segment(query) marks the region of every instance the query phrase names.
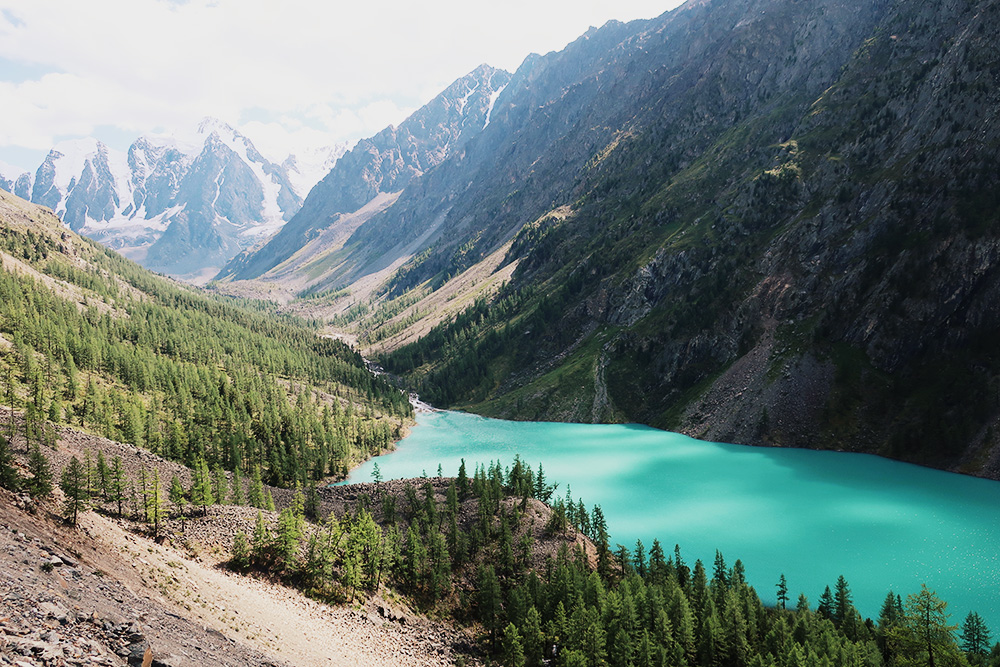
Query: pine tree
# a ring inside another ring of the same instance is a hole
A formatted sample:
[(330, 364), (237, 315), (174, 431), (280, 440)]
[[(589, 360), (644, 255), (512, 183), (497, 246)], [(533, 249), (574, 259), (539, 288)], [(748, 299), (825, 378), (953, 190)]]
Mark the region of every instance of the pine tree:
[(467, 498), (469, 493), (469, 482), (467, 474), (465, 459), (463, 458), (461, 461), (456, 482), (457, 484), (459, 497), (463, 500)]
[(271, 512), (276, 512), (276, 505), (271, 492), (269, 488), (264, 494), (264, 509)]
[(85, 486), (88, 498), (92, 498), (98, 496), (98, 485), (97, 472), (89, 450), (84, 450), (84, 458), (82, 466)]
[(168, 512), (165, 495), (162, 491), (158, 468), (153, 468), (153, 476), (149, 481), (144, 499), (145, 507), (145, 513), (147, 520), (152, 526), (154, 539), (159, 536), (160, 526), (167, 516)]
[(982, 656), (986, 655), (990, 647), (991, 634), (985, 623), (978, 613), (974, 612), (970, 612), (965, 619), (963, 624), (961, 633), (962, 649), (967, 653)]
[(281, 512), (278, 519), (277, 535), (274, 544), (274, 548), (277, 567), (281, 570), (287, 572), (293, 571), (296, 563), (301, 535), (301, 528), (299, 520), (291, 507), (286, 507)]
[(126, 491), (128, 482), (125, 473), (122, 460), (120, 456), (115, 456), (113, 460), (109, 473), (108, 486), (108, 500), (117, 504), (117, 515), (120, 519), (123, 514), (123, 503), (126, 498)]
[(47, 457), (43, 454), (37, 441), (31, 447), (28, 459), (28, 470), (31, 476), (24, 481), (23, 487), (29, 494), (32, 499), (46, 497), (52, 493), (52, 474)]
[(64, 519), (73, 526), (77, 525), (78, 516), (80, 512), (85, 510), (89, 495), (86, 484), (84, 469), (78, 459), (74, 455), (62, 473), (60, 486), (65, 496), (64, 509)]
[(168, 492), (168, 497), (170, 501), (177, 509), (178, 513), (182, 516), (184, 515), (185, 493), (183, 486), (176, 474), (172, 475)]
[(190, 498), (193, 505), (201, 508), (203, 517), (207, 515), (207, 508), (214, 503), (212, 490), (211, 479), (207, 464), (203, 458), (199, 458), (194, 464), (192, 468), (192, 483), (190, 491)]
[(251, 554), (253, 563), (259, 567), (265, 566), (269, 563), (273, 541), (271, 535), (270, 531), (266, 524), (260, 511), (258, 511), (251, 543)]
[(234, 468), (231, 489), (230, 504), (241, 506), (245, 504), (242, 473), (239, 464)]
[(817, 613), (824, 618), (829, 619), (833, 619), (833, 607), (834, 603), (833, 596), (829, 586), (826, 586), (824, 591), (820, 598), (817, 608)]
[(8, 439), (5, 435), (0, 435), (0, 488), (4, 488), (11, 491), (18, 491), (21, 487), (22, 481), (21, 476), (14, 464), (14, 455)]
[(849, 587), (846, 580), (843, 575), (839, 575), (835, 588), (833, 611), (833, 619), (838, 626), (842, 626), (853, 614), (852, 598)]
[(216, 465), (212, 472), (213, 482), (213, 497), (215, 504), (225, 504), (227, 498), (229, 493), (228, 488), (228, 482), (226, 474), (220, 465)]
[(248, 503), (252, 508), (265, 509), (264, 501), (263, 484), (262, 485), (261, 472), (259, 466), (254, 466), (248, 496)]
[(372, 479), (375, 484), (380, 484), (382, 481), (382, 477), (378, 462), (374, 462), (371, 474), (372, 475)]
[(249, 568), (251, 560), (250, 544), (247, 536), (244, 532), (240, 531), (234, 537), (231, 553), (230, 566), (235, 569), (240, 570), (245, 570)]
[(789, 598), (788, 595), (788, 588), (785, 575), (782, 572), (776, 585), (777, 589), (777, 601), (779, 606), (782, 610), (786, 609), (786, 604)]
[(109, 500), (109, 484), (110, 472), (103, 451), (98, 450), (96, 476), (97, 474), (97, 484), (98, 490), (105, 501)]
[(542, 629), (541, 615), (535, 606), (531, 605), (524, 615), (524, 619), (520, 631), (524, 648), (525, 662), (528, 667), (537, 667), (543, 663), (544, 655), (544, 643), (545, 639)]
[(478, 584), (478, 605), (480, 618), (486, 628), (490, 632), (491, 644), (491, 649), (496, 652), (497, 634), (501, 623), (502, 603), (502, 595), (499, 581), (492, 565), (484, 565), (479, 569)]
[(507, 667), (524, 667), (525, 663), (525, 656), (521, 638), (516, 626), (511, 622), (505, 627), (502, 643), (502, 656), (503, 664)]

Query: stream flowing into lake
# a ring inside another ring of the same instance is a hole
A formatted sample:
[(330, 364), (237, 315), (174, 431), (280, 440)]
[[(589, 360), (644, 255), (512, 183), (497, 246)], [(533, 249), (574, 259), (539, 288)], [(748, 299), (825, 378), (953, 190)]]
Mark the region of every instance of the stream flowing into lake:
[(560, 484), (557, 494), (564, 494), (569, 484), (574, 498), (582, 498), (589, 510), (600, 503), (608, 522), (613, 547), (617, 542), (632, 549), (639, 538), (647, 548), (656, 537), (669, 555), (677, 543), (688, 565), (700, 558), (710, 572), (717, 548), (730, 564), (741, 558), (751, 583), (765, 603), (774, 604), (779, 575), (786, 575), (792, 605), (802, 591), (814, 609), (824, 588), (845, 575), (861, 614), (875, 619), (889, 589), (905, 598), (925, 584), (949, 604), (952, 624), (960, 624), (970, 610), (981, 614), (996, 638), (1000, 633), (1000, 483), (939, 471), (867, 455), (794, 449), (761, 448), (705, 442), (639, 425), (599, 425), (502, 421), (456, 412), (418, 413), (418, 424), (393, 453), (373, 459), (353, 471), (348, 482), (370, 481), (375, 460), (384, 479), (436, 475), (439, 464), (446, 476), (455, 476), (464, 457), (471, 477), (476, 465), (498, 460), (508, 467), (516, 454), (536, 469), (541, 462), (548, 480)]

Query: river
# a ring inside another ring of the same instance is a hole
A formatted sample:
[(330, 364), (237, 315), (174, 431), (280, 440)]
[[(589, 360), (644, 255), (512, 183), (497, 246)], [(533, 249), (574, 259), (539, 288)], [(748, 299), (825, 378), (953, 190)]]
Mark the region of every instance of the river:
[(502, 421), (456, 412), (418, 413), (417, 425), (392, 454), (373, 459), (353, 471), (348, 481), (369, 481), (376, 460), (383, 479), (435, 475), (440, 464), (446, 476), (454, 476), (463, 457), (471, 475), (475, 464), (499, 460), (508, 466), (516, 454), (535, 467), (541, 462), (549, 481), (558, 481), (560, 496), (570, 484), (574, 498), (582, 498), (589, 509), (600, 503), (607, 519), (612, 541), (633, 548), (638, 538), (648, 547), (655, 537), (669, 554), (677, 543), (689, 565), (700, 557), (710, 572), (717, 548), (730, 566), (737, 557), (743, 561), (749, 580), (765, 603), (774, 603), (779, 575), (786, 575), (792, 605), (802, 591), (814, 607), (827, 584), (832, 590), (839, 574), (846, 577), (860, 613), (875, 618), (889, 589), (905, 598), (925, 583), (949, 604), (952, 624), (960, 624), (969, 611), (979, 612), (996, 636), (1000, 635), (1000, 483), (859, 454), (763, 448), (705, 442), (639, 425), (596, 425)]

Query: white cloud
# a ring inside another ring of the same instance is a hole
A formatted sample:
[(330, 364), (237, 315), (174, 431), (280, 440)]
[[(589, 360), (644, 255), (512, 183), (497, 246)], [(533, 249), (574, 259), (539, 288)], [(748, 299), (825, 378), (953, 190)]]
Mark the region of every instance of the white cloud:
[[(58, 137), (88, 135), (101, 125), (139, 132), (190, 126), (207, 114), (235, 123), (255, 109), (262, 125), (289, 123), (288, 134), (307, 138), (306, 128), (341, 141), (370, 135), (390, 123), (397, 123), (453, 80), (484, 62), (512, 70), (530, 53), (559, 49), (591, 26), (610, 20), (655, 16), (679, 0), (621, 0), (613, 5), (603, 0), (516, 0), (500, 5), (447, 0), (421, 2), (318, 2), (311, 0), (192, 0), (187, 2), (172, 0), (0, 0), (0, 158), (3, 145), (46, 149)], [(40, 68), (51, 73), (21, 81), (16, 73)], [(10, 73), (3, 71), (3, 59), (15, 66)]]

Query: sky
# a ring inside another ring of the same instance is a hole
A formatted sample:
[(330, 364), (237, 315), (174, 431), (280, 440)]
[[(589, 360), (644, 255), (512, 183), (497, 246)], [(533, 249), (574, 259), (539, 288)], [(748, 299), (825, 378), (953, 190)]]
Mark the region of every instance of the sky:
[(514, 0), (502, 3), (467, 0), (362, 0), (41, 0), (0, 0), (0, 162), (34, 172), (52, 146), (63, 140), (93, 136), (122, 151), (141, 134), (193, 130), (201, 118), (212, 115), (241, 130), (269, 157), (278, 158), (313, 147), (356, 141), (403, 120), (455, 80), (484, 62), (513, 72), (528, 54), (559, 50), (590, 28), (614, 20), (653, 18), (681, 3), (677, 0)]

